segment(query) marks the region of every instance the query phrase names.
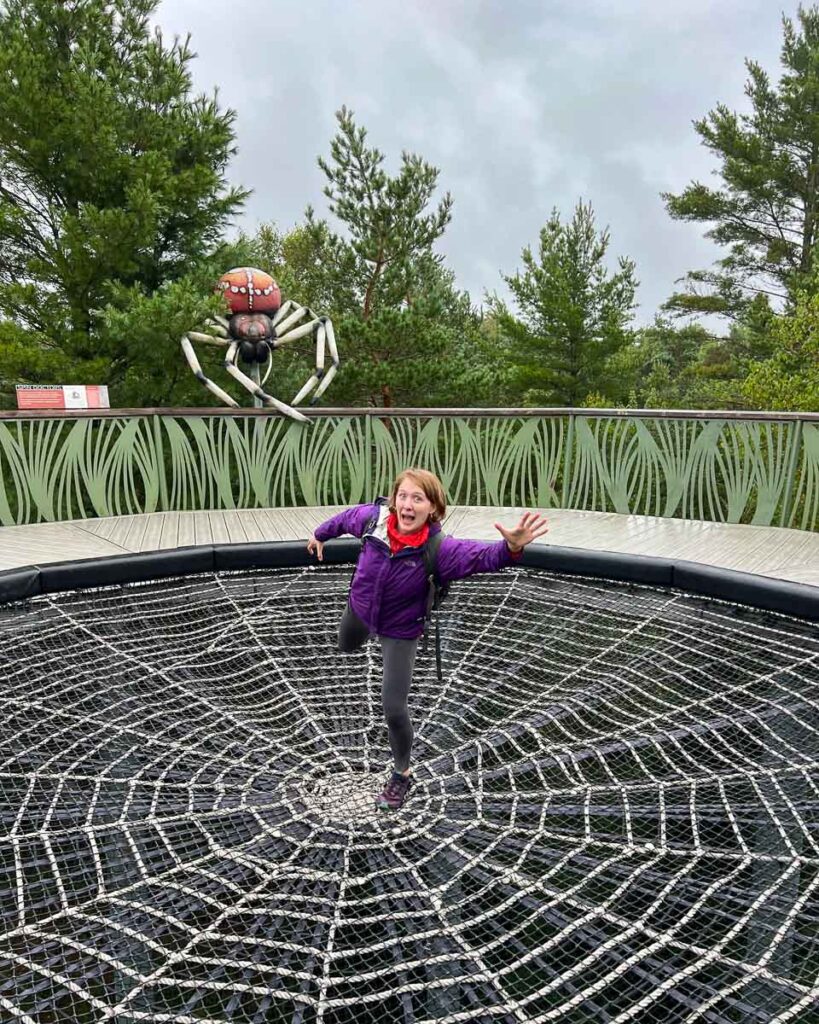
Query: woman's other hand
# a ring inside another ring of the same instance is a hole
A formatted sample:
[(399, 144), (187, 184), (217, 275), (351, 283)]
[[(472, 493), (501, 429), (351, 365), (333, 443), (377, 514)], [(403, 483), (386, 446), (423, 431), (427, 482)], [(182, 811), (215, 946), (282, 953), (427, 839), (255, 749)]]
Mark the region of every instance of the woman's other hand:
[(528, 544), (545, 534), (549, 529), (547, 519), (538, 512), (525, 512), (515, 527), (508, 529), (498, 523), (494, 524), (495, 528), (503, 535), (512, 554), (517, 554)]
[(323, 557), (324, 543), (320, 541), (313, 535), (309, 540), (307, 544), (307, 549), (308, 553), (317, 555), (316, 556), (319, 562), (323, 561)]

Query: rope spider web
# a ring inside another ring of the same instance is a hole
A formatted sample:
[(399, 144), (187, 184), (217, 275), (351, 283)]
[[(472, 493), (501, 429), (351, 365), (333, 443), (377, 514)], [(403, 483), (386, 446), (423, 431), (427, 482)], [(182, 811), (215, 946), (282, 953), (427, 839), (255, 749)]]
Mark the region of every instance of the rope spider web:
[(432, 650), (420, 653), (411, 697), (417, 786), (405, 809), (391, 816), (373, 806), (390, 759), (380, 709), (380, 666), (376, 644), (344, 658), (335, 651), (335, 628), (346, 599), (349, 569), (323, 568), (220, 573), (41, 597), (0, 610), (0, 809), (0, 1019), (48, 1024), (65, 1021), (230, 1022), (523, 1022), (814, 1021), (819, 1005), (819, 637), (810, 623), (672, 591), (518, 568), (457, 583), (442, 617), (444, 686), (437, 681)]

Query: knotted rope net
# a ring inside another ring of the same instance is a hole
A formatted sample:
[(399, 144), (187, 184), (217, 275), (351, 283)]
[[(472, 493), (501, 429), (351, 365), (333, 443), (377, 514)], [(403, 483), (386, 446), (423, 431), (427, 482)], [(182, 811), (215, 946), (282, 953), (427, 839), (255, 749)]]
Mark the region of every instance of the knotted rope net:
[(416, 729), (414, 795), (398, 814), (376, 810), (373, 799), (386, 778), (390, 758), (380, 705), (380, 656), (376, 642), (350, 657), (335, 652), (335, 630), (347, 596), (349, 569), (325, 567), (207, 575), (44, 597), (0, 610), (0, 1020), (42, 1023), (147, 1021), (153, 1024), (439, 1022), (817, 1022), (819, 1003), (819, 637), (809, 623), (673, 592), (518, 568), (457, 583), (442, 616), (444, 687), (435, 674), (433, 645), (419, 657), (409, 704)]

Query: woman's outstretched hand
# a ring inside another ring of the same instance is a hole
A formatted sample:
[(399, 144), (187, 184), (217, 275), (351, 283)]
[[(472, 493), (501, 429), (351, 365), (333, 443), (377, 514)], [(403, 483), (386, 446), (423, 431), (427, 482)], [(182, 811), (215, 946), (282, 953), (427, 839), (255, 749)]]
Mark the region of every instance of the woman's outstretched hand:
[(528, 544), (548, 532), (548, 523), (545, 517), (536, 512), (526, 512), (514, 528), (508, 529), (498, 523), (494, 524), (495, 528), (502, 534), (511, 553), (515, 554), (523, 549)]
[(323, 561), (323, 555), (324, 543), (318, 540), (315, 536), (311, 536), (307, 544), (307, 551), (311, 554), (315, 553), (318, 561)]

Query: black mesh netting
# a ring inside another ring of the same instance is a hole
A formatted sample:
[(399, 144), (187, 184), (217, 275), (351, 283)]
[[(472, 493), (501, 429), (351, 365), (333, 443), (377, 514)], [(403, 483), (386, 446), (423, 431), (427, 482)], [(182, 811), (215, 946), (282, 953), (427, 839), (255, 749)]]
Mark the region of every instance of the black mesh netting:
[(390, 760), (380, 712), (379, 647), (346, 657), (335, 652), (335, 629), (346, 599), (350, 569), (317, 568), (214, 575), (49, 597), (0, 611), (0, 825), (0, 1019), (47, 1024), (82, 1022), (490, 1022), (815, 1022), (819, 1017), (819, 640), (814, 625), (676, 593), (520, 569), (457, 583), (442, 618), (444, 685), (436, 677), (432, 642), (419, 659), (410, 702), (416, 730), (414, 795), (397, 815), (374, 809)]

